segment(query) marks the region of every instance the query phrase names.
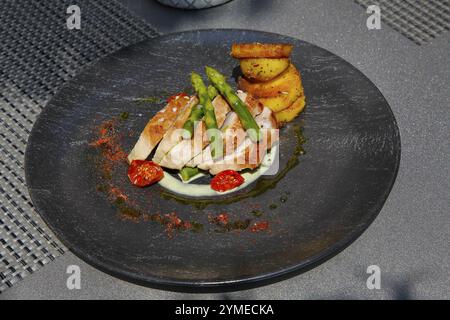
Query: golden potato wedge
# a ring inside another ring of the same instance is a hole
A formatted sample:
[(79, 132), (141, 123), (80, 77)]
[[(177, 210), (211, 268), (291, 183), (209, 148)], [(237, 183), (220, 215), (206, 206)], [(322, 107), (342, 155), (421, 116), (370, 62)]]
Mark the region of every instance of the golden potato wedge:
[(291, 88), (287, 92), (283, 92), (276, 97), (264, 98), (260, 98), (257, 100), (265, 106), (269, 108), (274, 112), (277, 112), (287, 108), (299, 98), (303, 93), (301, 85), (297, 82), (297, 83), (293, 84)]
[(276, 120), (281, 124), (292, 121), (300, 112), (302, 112), (306, 104), (305, 96), (303, 95), (302, 95), (290, 106), (287, 108), (278, 112), (274, 113)]
[(289, 58), (293, 48), (293, 46), (289, 44), (273, 44), (251, 43), (243, 43), (241, 44), (233, 44), (232, 46), (231, 55), (235, 58), (241, 59), (244, 58)]
[(245, 77), (253, 81), (258, 81), (262, 82), (270, 80), (276, 77), (288, 68), (290, 63), (288, 58), (248, 58), (246, 59), (240, 59), (240, 65), (241, 69)]
[(250, 93), (254, 96), (258, 98), (263, 98), (274, 97), (279, 95), (283, 92), (288, 92), (294, 83), (302, 82), (299, 74), (296, 68), (292, 64), (287, 68), (288, 69), (272, 80), (266, 82), (260, 83), (253, 83), (249, 81), (242, 77), (238, 79), (238, 85), (239, 89)]

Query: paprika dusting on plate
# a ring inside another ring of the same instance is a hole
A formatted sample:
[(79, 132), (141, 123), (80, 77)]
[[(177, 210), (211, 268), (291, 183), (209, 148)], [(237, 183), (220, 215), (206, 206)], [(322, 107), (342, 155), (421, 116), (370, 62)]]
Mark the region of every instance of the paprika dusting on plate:
[(98, 129), (99, 134), (98, 139), (90, 143), (90, 145), (96, 147), (100, 147), (103, 155), (107, 160), (115, 162), (116, 161), (120, 161), (126, 159), (127, 154), (124, 152), (118, 142), (119, 137), (117, 133), (116, 126), (117, 119), (114, 119), (103, 122)]
[(110, 187), (109, 191), (111, 194), (111, 195), (115, 196), (116, 200), (118, 198), (123, 199), (123, 201), (127, 201), (128, 200), (128, 196), (127, 196), (117, 187), (111, 186), (113, 187)]
[(217, 220), (225, 225), (228, 224), (229, 216), (227, 213), (222, 213), (217, 216)]
[(222, 213), (217, 216), (213, 216), (212, 214), (209, 214), (208, 217), (209, 222), (214, 224), (221, 225), (227, 225), (229, 221), (229, 214), (227, 213)]
[(268, 230), (269, 226), (269, 222), (267, 221), (260, 221), (253, 223), (253, 224), (250, 229), (251, 232), (259, 232)]
[(126, 158), (126, 154), (123, 150), (119, 142), (120, 138), (117, 128), (118, 120), (115, 118), (102, 122), (96, 129), (97, 135), (96, 139), (88, 144), (91, 146), (96, 148), (101, 152), (101, 156), (95, 164), (101, 173), (103, 178), (111, 181), (113, 168), (115, 164), (123, 162)]
[(192, 228), (192, 224), (188, 221), (184, 221), (177, 216), (175, 212), (172, 212), (172, 213), (164, 215), (163, 224), (165, 225), (165, 229), (166, 233), (169, 238), (172, 238), (174, 230), (187, 230)]
[(222, 213), (216, 216), (215, 216), (211, 214), (208, 215), (208, 219), (209, 223), (215, 226), (217, 228), (213, 231), (219, 232), (226, 233), (224, 232), (239, 231), (245, 230), (249, 227), (251, 220), (252, 219), (237, 220), (230, 220), (229, 215), (228, 213)]
[(226, 170), (219, 173), (211, 180), (210, 184), (212, 189), (219, 192), (224, 192), (235, 188), (239, 186), (245, 182), (244, 178), (237, 172), (233, 170)]
[(149, 215), (147, 214), (144, 215), (144, 221), (150, 221), (155, 222), (165, 227), (166, 234), (169, 239), (173, 238), (174, 231), (183, 231), (190, 230), (193, 232), (197, 232), (203, 228), (203, 225), (193, 221), (182, 220), (175, 212), (173, 212), (164, 215), (157, 213)]

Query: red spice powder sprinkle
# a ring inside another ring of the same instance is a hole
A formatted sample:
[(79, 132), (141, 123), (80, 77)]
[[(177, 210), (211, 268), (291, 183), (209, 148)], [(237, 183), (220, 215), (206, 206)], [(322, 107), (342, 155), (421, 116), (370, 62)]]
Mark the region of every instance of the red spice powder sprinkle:
[(253, 232), (259, 232), (268, 230), (269, 226), (269, 222), (267, 221), (258, 221), (260, 222), (256, 222), (251, 226), (250, 231)]
[(226, 226), (229, 222), (229, 214), (227, 213), (222, 213), (217, 216), (215, 216), (212, 214), (208, 214), (208, 221), (213, 224), (222, 225)]
[(96, 141), (92, 143), (96, 146), (99, 146), (103, 144), (109, 143), (111, 139), (112, 138), (100, 138)]
[(116, 128), (116, 119), (103, 122), (99, 127), (99, 136), (97, 140), (93, 141), (90, 145), (96, 147), (102, 147), (102, 154), (106, 159), (114, 162), (126, 159), (127, 154), (124, 152), (118, 142), (119, 137), (118, 136)]
[(216, 219), (217, 221), (218, 222), (219, 222), (225, 225), (228, 224), (229, 219), (229, 215), (226, 213), (222, 213), (218, 215)]
[(188, 221), (184, 221), (180, 218), (177, 216), (175, 212), (171, 212), (173, 213), (166, 214), (164, 215), (164, 219), (160, 222), (165, 225), (165, 229), (166, 233), (169, 238), (172, 238), (174, 230), (186, 230), (191, 228), (192, 224)]
[(126, 201), (128, 200), (128, 198), (119, 188), (115, 187), (111, 187), (110, 189), (110, 193), (116, 197), (117, 198), (121, 198)]
[(168, 218), (168, 224), (173, 224), (175, 226), (180, 226), (182, 224), (182, 220), (173, 212), (172, 213), (166, 214), (165, 215), (166, 218)]

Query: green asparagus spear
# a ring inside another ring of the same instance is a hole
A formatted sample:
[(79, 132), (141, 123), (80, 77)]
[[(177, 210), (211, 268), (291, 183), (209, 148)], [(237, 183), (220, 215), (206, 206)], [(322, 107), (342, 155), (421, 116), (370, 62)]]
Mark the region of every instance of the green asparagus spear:
[(206, 73), (209, 79), (212, 83), (225, 98), (231, 106), (238, 116), (241, 122), (244, 129), (248, 130), (249, 137), (254, 143), (260, 140), (261, 136), (259, 127), (247, 107), (245, 103), (237, 96), (232, 88), (226, 81), (225, 77), (215, 69), (207, 66), (206, 69)]
[(187, 121), (184, 123), (183, 128), (189, 132), (189, 138), (193, 138), (192, 137), (194, 133), (194, 126), (195, 122), (200, 120), (203, 117), (204, 113), (202, 106), (199, 104), (192, 108), (191, 112)]
[(197, 167), (193, 168), (189, 167), (184, 167), (180, 172), (181, 176), (183, 180), (183, 181), (187, 181), (191, 178), (199, 173), (199, 169)]
[[(193, 72), (191, 75), (191, 81), (194, 88), (197, 93), (199, 100), (199, 104), (203, 106), (204, 116), (204, 121), (209, 134), (208, 137), (210, 142), (211, 148), (211, 154), (214, 159), (221, 157), (223, 152), (222, 144), (222, 140), (217, 138), (217, 136), (213, 134), (218, 132), (218, 128), (214, 108), (214, 107), (208, 94), (208, 90), (199, 74)], [(209, 130), (210, 129), (216, 129), (214, 130)]]
[(215, 87), (211, 85), (209, 85), (207, 89), (208, 90), (208, 94), (210, 98), (211, 101), (215, 99), (214, 98), (218, 95), (219, 95), (219, 93)]

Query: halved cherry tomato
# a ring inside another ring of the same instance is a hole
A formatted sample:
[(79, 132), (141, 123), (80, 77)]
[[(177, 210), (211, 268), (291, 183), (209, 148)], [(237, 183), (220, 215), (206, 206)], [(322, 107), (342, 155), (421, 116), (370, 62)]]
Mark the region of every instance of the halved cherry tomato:
[(164, 172), (162, 168), (157, 164), (151, 161), (141, 160), (133, 160), (128, 170), (128, 176), (132, 184), (140, 187), (144, 187), (150, 185), (159, 181), (163, 178)]
[(243, 177), (237, 172), (233, 170), (226, 170), (219, 173), (212, 179), (210, 184), (212, 189), (216, 190), (214, 191), (222, 192), (233, 189), (241, 185), (245, 181)]

